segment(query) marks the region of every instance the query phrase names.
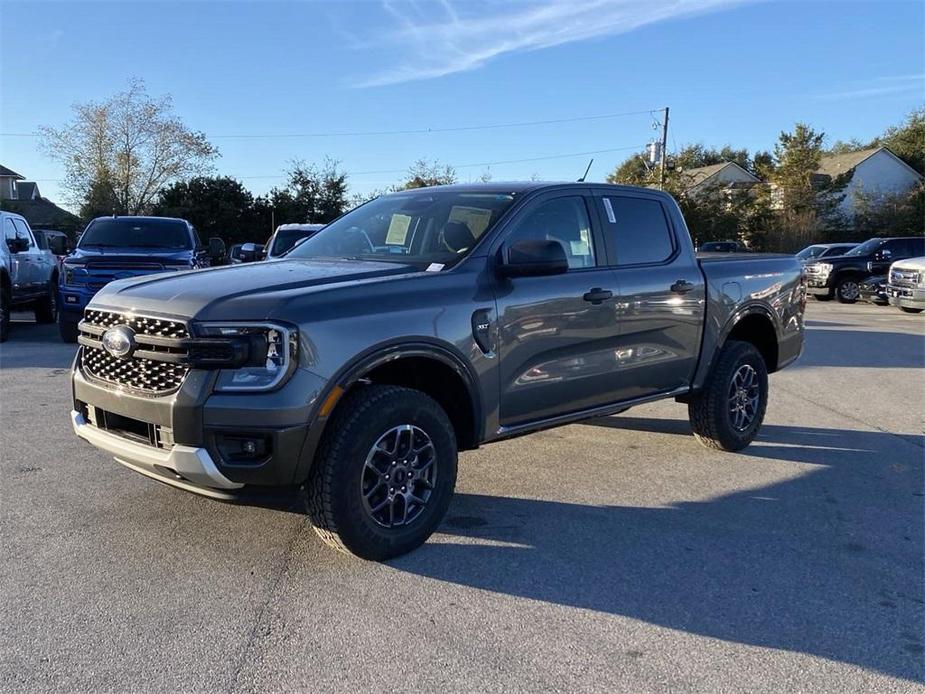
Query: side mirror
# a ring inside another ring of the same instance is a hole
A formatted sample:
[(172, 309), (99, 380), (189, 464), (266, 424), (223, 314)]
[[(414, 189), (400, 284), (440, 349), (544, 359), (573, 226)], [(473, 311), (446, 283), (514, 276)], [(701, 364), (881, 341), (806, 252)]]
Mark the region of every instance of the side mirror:
[(223, 262), (226, 252), (226, 246), (223, 240), (217, 237), (209, 237), (208, 254), (212, 263), (217, 264)]
[(7, 240), (7, 244), (11, 253), (18, 253), (27, 251), (29, 247), (29, 241), (25, 238), (18, 236)]
[(875, 255), (876, 259), (881, 260), (889, 260), (892, 256), (892, 252), (888, 249), (880, 249)]
[(257, 255), (256, 244), (252, 243), (244, 243), (240, 249), (239, 256), (242, 263), (257, 261)]
[(501, 247), (501, 263), (499, 267), (499, 272), (502, 276), (509, 277), (540, 276), (560, 274), (567, 272), (568, 268), (568, 261), (563, 246), (558, 241), (550, 240), (523, 240)]
[(267, 257), (267, 250), (265, 244), (256, 244), (255, 247), (256, 256), (256, 260), (265, 260)]

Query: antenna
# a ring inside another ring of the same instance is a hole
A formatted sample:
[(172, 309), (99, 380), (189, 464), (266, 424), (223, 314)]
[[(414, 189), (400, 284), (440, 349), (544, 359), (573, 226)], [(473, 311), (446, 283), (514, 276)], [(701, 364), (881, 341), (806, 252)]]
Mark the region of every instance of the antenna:
[(593, 157), (589, 162), (589, 163), (583, 175), (579, 178), (577, 182), (585, 182), (585, 180), (594, 161)]

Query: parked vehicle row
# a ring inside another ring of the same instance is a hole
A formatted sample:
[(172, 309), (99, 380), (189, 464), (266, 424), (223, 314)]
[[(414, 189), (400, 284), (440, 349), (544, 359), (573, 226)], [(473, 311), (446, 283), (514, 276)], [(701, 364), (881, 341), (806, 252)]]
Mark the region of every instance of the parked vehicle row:
[(892, 237), (890, 238), (873, 238), (860, 244), (841, 255), (828, 256), (806, 263), (804, 269), (807, 281), (807, 291), (821, 301), (836, 299), (842, 303), (852, 303), (861, 297), (861, 284), (870, 278), (887, 274), (891, 265), (896, 261), (925, 256), (925, 237)]

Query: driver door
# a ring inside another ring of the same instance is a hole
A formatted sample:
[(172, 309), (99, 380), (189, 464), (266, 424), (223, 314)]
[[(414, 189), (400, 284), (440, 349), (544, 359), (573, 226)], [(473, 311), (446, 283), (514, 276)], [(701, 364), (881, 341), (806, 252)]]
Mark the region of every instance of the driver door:
[(615, 400), (615, 350), (621, 337), (613, 298), (619, 295), (615, 274), (605, 265), (603, 245), (591, 212), (589, 194), (573, 190), (549, 194), (532, 201), (511, 223), (495, 245), (496, 252), (502, 243), (526, 240), (556, 240), (564, 247), (570, 268), (563, 274), (535, 277), (497, 278), (494, 282), (499, 325), (500, 425), (508, 427), (604, 405)]

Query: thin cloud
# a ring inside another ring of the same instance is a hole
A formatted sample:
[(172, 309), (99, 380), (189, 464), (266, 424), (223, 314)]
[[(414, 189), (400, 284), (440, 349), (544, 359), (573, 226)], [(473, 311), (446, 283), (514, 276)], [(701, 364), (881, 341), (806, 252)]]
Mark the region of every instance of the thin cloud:
[(832, 101), (869, 98), (883, 96), (910, 94), (916, 93), (925, 97), (925, 74), (911, 75), (887, 76), (878, 78), (863, 85), (858, 85), (848, 89), (820, 94), (816, 98), (826, 101)]
[(540, 50), (573, 42), (621, 34), (661, 21), (683, 18), (740, 4), (746, 0), (651, 0), (642, 4), (636, 0), (546, 0), (530, 3), (456, 3), (444, 0), (437, 4), (421, 5), (414, 3), (383, 2), (383, 8), (396, 25), (384, 38), (366, 45), (370, 46), (383, 45), (398, 55), (395, 65), (355, 83), (357, 87), (379, 86), (429, 79), (480, 68), (501, 55)]

